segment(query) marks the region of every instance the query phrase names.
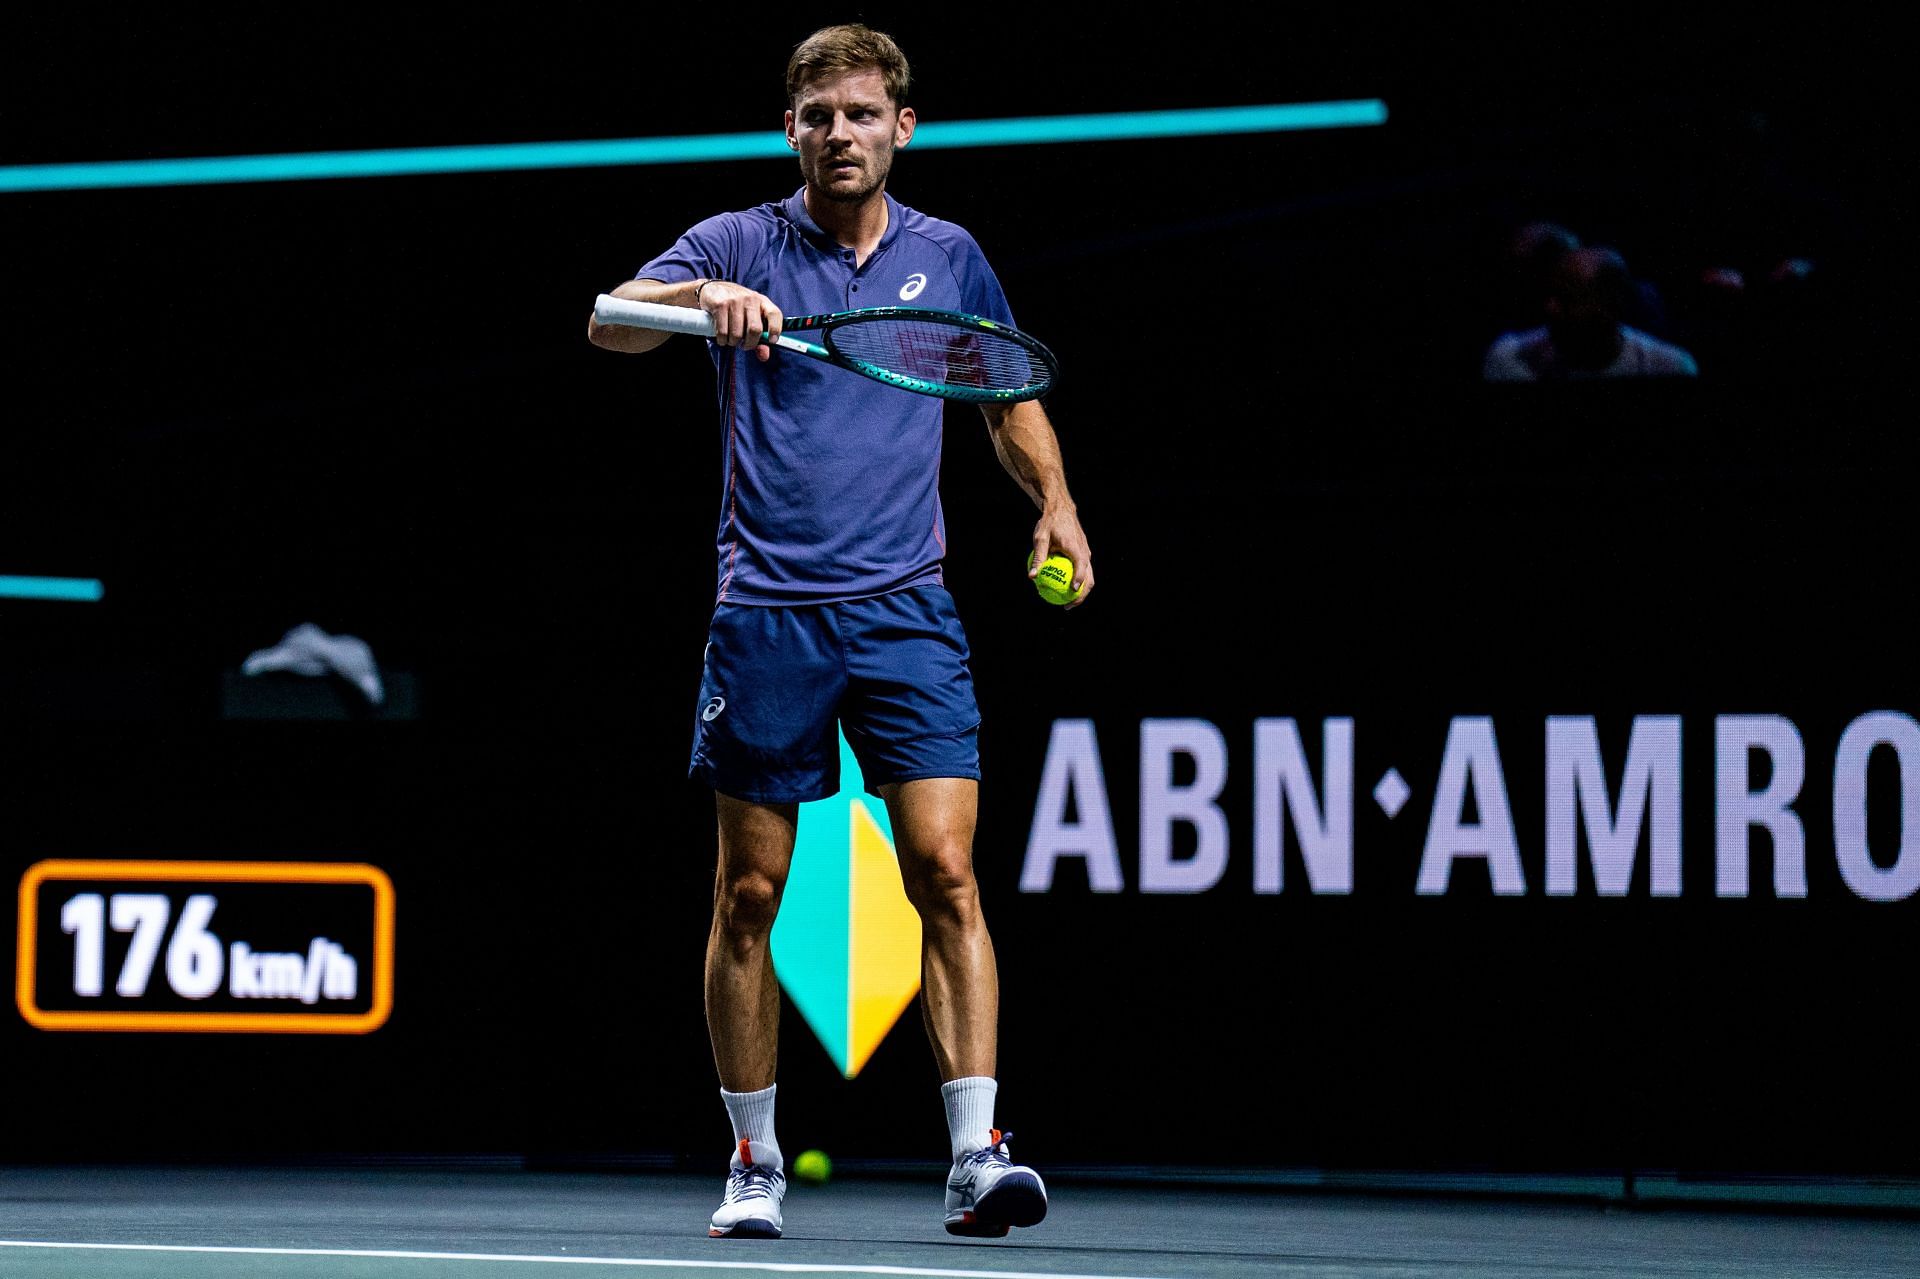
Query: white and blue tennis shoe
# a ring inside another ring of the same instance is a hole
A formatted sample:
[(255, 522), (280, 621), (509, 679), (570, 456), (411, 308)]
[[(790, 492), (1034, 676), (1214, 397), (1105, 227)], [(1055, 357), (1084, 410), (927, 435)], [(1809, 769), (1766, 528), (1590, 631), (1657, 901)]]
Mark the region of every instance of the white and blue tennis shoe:
[(988, 1146), (956, 1159), (949, 1177), (945, 1200), (945, 1227), (949, 1233), (962, 1236), (996, 1238), (1008, 1235), (1010, 1227), (1028, 1227), (1038, 1224), (1047, 1214), (1048, 1203), (1044, 1182), (1032, 1168), (1012, 1163), (1006, 1145), (1013, 1134), (992, 1130)]
[(786, 1185), (777, 1148), (741, 1140), (730, 1161), (730, 1170), (722, 1205), (712, 1216), (709, 1237), (779, 1238), (782, 1233), (782, 1206)]

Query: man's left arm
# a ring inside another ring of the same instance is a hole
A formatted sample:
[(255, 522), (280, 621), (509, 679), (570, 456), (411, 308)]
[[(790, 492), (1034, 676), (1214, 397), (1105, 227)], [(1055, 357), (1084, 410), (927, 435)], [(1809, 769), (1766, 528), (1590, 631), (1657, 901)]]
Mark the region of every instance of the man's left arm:
[(1033, 532), (1033, 558), (1028, 577), (1035, 577), (1046, 558), (1055, 553), (1067, 556), (1074, 563), (1074, 601), (1065, 607), (1076, 608), (1089, 597), (1094, 581), (1090, 549), (1065, 480), (1061, 451), (1053, 428), (1038, 400), (1010, 404), (981, 405), (997, 455), (1003, 466), (1042, 512)]

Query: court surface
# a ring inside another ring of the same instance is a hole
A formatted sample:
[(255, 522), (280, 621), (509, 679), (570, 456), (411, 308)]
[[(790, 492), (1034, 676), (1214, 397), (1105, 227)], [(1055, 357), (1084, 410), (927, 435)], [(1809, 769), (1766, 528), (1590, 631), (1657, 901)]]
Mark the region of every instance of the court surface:
[(538, 1279), (593, 1275), (719, 1276), (791, 1273), (962, 1276), (1513, 1276), (1920, 1276), (1920, 1224), (1910, 1219), (1607, 1208), (1597, 1204), (1321, 1195), (1269, 1190), (1089, 1185), (1056, 1180), (1049, 1220), (1003, 1241), (953, 1240), (940, 1227), (941, 1185), (895, 1179), (847, 1180), (790, 1190), (782, 1241), (708, 1240), (703, 1232), (722, 1183), (718, 1175), (245, 1169), (0, 1169), (0, 1277), (19, 1279), (360, 1279), (364, 1277)]

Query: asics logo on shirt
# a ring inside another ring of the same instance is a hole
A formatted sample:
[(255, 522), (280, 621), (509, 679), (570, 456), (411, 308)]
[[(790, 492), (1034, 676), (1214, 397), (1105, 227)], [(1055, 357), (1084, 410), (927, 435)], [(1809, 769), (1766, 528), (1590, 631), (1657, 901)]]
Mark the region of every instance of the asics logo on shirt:
[(715, 696), (702, 711), (702, 721), (711, 722), (726, 708), (726, 702), (723, 697)]
[(927, 284), (927, 276), (923, 273), (914, 273), (899, 292), (900, 299), (904, 301), (911, 301), (921, 293)]

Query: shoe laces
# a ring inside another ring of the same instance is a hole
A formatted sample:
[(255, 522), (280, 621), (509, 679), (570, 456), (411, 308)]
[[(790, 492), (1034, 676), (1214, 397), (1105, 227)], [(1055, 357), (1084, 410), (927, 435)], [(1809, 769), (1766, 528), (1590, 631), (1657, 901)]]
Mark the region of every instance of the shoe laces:
[(1011, 1160), (1006, 1145), (1013, 1137), (1012, 1131), (1003, 1132), (991, 1129), (991, 1139), (989, 1145), (965, 1155), (961, 1161), (964, 1166), (995, 1166), (1002, 1167), (1011, 1166)]
[(725, 1199), (729, 1204), (754, 1199), (772, 1199), (777, 1172), (755, 1165), (731, 1169)]

